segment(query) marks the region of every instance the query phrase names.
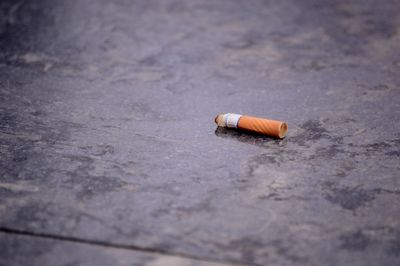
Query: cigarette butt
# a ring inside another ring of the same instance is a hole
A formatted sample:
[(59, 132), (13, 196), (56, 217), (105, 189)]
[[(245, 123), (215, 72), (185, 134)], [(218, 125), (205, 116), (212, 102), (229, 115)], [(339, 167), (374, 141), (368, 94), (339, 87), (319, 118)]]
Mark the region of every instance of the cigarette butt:
[(248, 116), (236, 114), (228, 113), (226, 114), (219, 114), (215, 119), (216, 124), (221, 127), (236, 128), (240, 129), (254, 132), (274, 137), (279, 138), (285, 138), (288, 128), (287, 123), (280, 121), (267, 119)]

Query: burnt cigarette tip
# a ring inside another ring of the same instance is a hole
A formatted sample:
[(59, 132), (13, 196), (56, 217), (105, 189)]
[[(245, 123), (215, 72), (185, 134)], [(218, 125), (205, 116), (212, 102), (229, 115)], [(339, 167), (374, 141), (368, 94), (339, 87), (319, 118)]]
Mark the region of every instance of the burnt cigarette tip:
[(218, 126), (223, 127), (225, 127), (223, 116), (223, 114), (220, 114), (215, 117), (215, 122)]
[(217, 123), (219, 115), (217, 115), (214, 120), (217, 125), (218, 123), (218, 121)]

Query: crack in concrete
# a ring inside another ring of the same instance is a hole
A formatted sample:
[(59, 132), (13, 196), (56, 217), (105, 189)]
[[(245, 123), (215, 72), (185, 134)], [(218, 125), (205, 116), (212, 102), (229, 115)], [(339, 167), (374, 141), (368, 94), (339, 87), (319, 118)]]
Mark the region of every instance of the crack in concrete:
[(77, 243), (90, 245), (111, 248), (115, 248), (142, 252), (155, 254), (162, 255), (174, 256), (176, 257), (194, 260), (213, 263), (217, 263), (227, 265), (247, 265), (262, 266), (255, 264), (249, 264), (245, 262), (235, 261), (223, 261), (210, 258), (202, 257), (197, 256), (178, 252), (172, 252), (164, 250), (147, 247), (141, 247), (136, 245), (122, 244), (109, 242), (98, 240), (81, 238), (70, 236), (66, 236), (43, 233), (27, 231), (23, 230), (4, 227), (0, 227), (0, 232), (8, 234), (29, 236), (37, 238), (42, 238), (67, 242), (73, 243)]

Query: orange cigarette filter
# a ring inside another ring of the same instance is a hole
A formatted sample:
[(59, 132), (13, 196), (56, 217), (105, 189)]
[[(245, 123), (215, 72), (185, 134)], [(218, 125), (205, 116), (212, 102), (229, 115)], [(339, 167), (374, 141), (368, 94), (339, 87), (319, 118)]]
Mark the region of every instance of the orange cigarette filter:
[(219, 114), (215, 119), (216, 124), (221, 127), (236, 128), (240, 129), (254, 132), (278, 138), (285, 138), (288, 128), (287, 123), (280, 121), (261, 118), (229, 113), (226, 114)]

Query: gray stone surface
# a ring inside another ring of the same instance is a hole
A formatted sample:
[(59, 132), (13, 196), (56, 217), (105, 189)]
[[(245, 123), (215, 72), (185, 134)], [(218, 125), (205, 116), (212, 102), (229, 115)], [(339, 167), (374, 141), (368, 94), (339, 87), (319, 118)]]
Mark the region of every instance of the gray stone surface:
[[(400, 1), (394, 1), (124, 1), (1, 1), (0, 6), (0, 232), (0, 244), (19, 240), (18, 231), (94, 242), (100, 241), (116, 247), (123, 246), (228, 263), (263, 265), (394, 265), (400, 263), (400, 48)], [(213, 119), (217, 113), (233, 112), (285, 120), (290, 125), (287, 139), (279, 140), (216, 128)], [(14, 250), (0, 250), (0, 254), (18, 257), (25, 249), (16, 244)], [(69, 256), (83, 257), (74, 247)], [(61, 248), (69, 241), (55, 240)], [(103, 248), (93, 245), (93, 253)], [(34, 245), (36, 238), (26, 241)]]

